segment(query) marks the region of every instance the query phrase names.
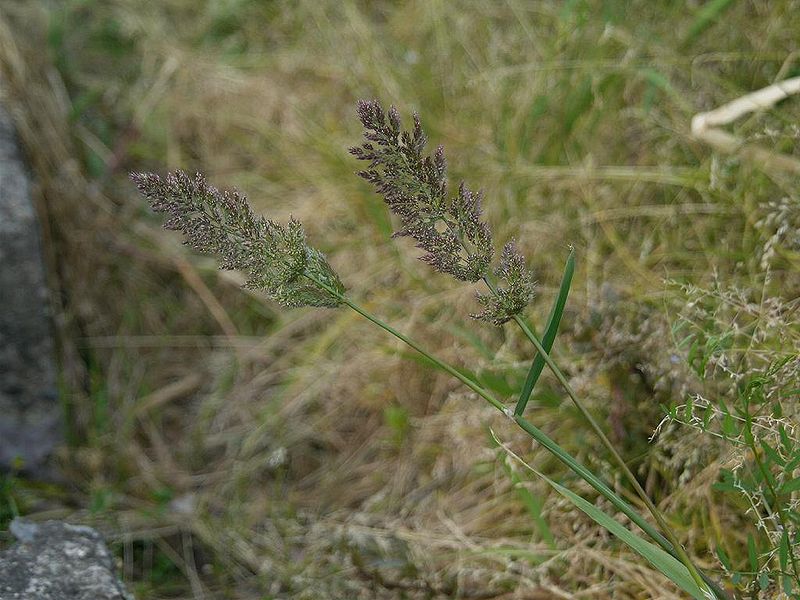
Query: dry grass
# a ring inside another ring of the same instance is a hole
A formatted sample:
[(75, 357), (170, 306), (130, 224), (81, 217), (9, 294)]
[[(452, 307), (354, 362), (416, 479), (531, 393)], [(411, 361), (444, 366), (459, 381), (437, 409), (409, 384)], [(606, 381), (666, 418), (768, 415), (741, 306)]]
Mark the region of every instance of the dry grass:
[[(72, 483), (68, 489), (42, 490), (20, 482), (16, 494), (25, 511), (98, 523), (110, 533), (137, 597), (324, 598), (678, 598), (661, 577), (536, 481), (523, 484), (540, 502), (558, 545), (548, 546), (530, 518), (486, 432), (487, 423), (546, 473), (565, 474), (450, 381), (404, 356), (403, 349), (345, 311), (283, 311), (239, 290), (236, 274), (217, 275), (208, 259), (188, 255), (150, 216), (126, 179), (127, 170), (201, 169), (217, 186), (237, 186), (270, 216), (299, 218), (349, 286), (372, 309), (448, 358), (482, 371), (502, 395), (524, 379), (529, 353), (516, 332), (462, 322), (473, 306), (471, 291), (427, 272), (404, 243), (386, 239), (391, 226), (380, 202), (357, 178), (346, 148), (360, 140), (354, 100), (372, 96), (420, 112), (432, 141), (445, 143), (453, 174), (487, 190), (486, 212), (500, 239), (515, 236), (538, 270), (541, 300), (533, 321), (542, 322), (569, 243), (577, 247), (580, 266), (557, 352), (579, 390), (593, 403), (705, 567), (719, 567), (707, 551), (726, 535), (726, 508), (675, 500), (676, 466), (646, 443), (661, 414), (657, 402), (670, 402), (691, 384), (673, 364), (666, 307), (675, 301), (664, 277), (703, 283), (712, 271), (746, 282), (760, 273), (762, 204), (796, 193), (796, 182), (713, 154), (689, 136), (691, 115), (797, 71), (800, 10), (791, 2), (735, 2), (705, 29), (695, 9), (647, 3), (559, 3), (329, 2), (298, 0), (289, 10), (276, 3), (113, 0), (62, 3), (10, 0), (0, 8), (0, 58), (4, 87), (37, 180), (49, 251), (67, 404), (72, 418), (71, 445), (61, 458)], [(608, 474), (606, 462), (548, 380), (531, 404), (533, 420), (595, 469)], [(736, 125), (739, 137), (771, 137), (784, 152), (797, 154), (797, 99)], [(713, 467), (687, 485), (698, 499), (712, 498)], [(772, 270), (790, 297), (798, 277), (781, 262)]]

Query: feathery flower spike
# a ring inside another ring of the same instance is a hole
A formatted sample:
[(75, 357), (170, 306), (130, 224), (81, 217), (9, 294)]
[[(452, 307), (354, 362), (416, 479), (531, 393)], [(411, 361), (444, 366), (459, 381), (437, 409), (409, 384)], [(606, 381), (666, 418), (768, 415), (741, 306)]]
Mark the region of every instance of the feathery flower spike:
[(488, 225), (480, 219), (482, 194), (471, 192), (462, 182), (456, 197), (448, 198), (446, 167), (443, 147), (439, 146), (433, 156), (422, 156), (427, 140), (422, 128), (418, 115), (414, 113), (414, 126), (411, 132), (402, 130), (398, 110), (392, 106), (386, 115), (378, 101), (363, 101), (358, 102), (358, 115), (366, 130), (365, 135), (367, 142), (349, 150), (356, 158), (369, 162), (369, 167), (358, 175), (373, 184), (392, 212), (399, 216), (402, 228), (394, 235), (412, 237), (426, 254), (420, 258), (438, 271), (449, 274), (462, 281), (479, 281), (489, 269), (493, 253), (491, 235)]
[[(356, 158), (369, 162), (368, 168), (358, 175), (373, 184), (392, 212), (399, 216), (402, 228), (393, 235), (412, 237), (426, 253), (420, 258), (439, 272), (450, 274), (460, 280), (473, 282), (490, 277), (493, 254), (493, 242), (489, 227), (481, 218), (482, 193), (471, 192), (462, 181), (455, 197), (449, 198), (444, 149), (439, 145), (432, 156), (423, 156), (427, 138), (421, 127), (419, 116), (415, 113), (413, 131), (402, 131), (398, 110), (392, 106), (386, 114), (379, 102), (361, 100), (358, 104), (357, 113), (365, 129), (365, 143), (349, 150)], [(490, 295), (478, 294), (477, 299), (485, 309), (471, 317), (501, 325), (523, 311), (533, 297), (534, 289), (533, 277), (512, 242), (503, 249), (500, 266), (493, 273), (505, 283)]]
[(345, 290), (339, 278), (320, 252), (307, 244), (302, 224), (292, 218), (286, 227), (254, 214), (245, 196), (236, 191), (221, 191), (207, 183), (204, 176), (198, 172), (193, 178), (181, 171), (167, 174), (164, 179), (153, 173), (133, 173), (130, 177), (155, 211), (167, 213), (169, 217), (163, 227), (186, 234), (186, 243), (201, 252), (213, 254), (220, 258), (220, 269), (241, 270), (250, 275), (244, 287), (264, 291), (269, 298), (287, 307), (311, 306), (324, 307), (337, 307), (342, 301), (319, 283), (342, 295)]
[(498, 326), (510, 320), (516, 315), (521, 313), (534, 297), (535, 283), (530, 272), (526, 267), (524, 258), (516, 249), (515, 245), (512, 240), (504, 246), (501, 256), (500, 266), (495, 270), (495, 275), (506, 283), (505, 287), (498, 287), (494, 295), (477, 293), (475, 298), (485, 308), (481, 313), (469, 315), (473, 318), (486, 321)]

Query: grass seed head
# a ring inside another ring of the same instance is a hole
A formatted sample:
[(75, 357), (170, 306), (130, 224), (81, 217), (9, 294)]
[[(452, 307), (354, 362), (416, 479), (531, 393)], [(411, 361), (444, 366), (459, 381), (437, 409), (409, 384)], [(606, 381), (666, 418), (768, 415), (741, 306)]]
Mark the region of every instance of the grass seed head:
[(444, 148), (440, 145), (432, 156), (423, 156), (427, 138), (416, 113), (412, 131), (402, 131), (399, 112), (392, 106), (386, 114), (378, 101), (361, 100), (358, 104), (358, 115), (366, 130), (364, 136), (367, 141), (363, 145), (351, 148), (350, 152), (359, 159), (369, 162), (368, 168), (358, 173), (361, 177), (373, 184), (388, 206), (401, 219), (401, 227), (394, 235), (412, 237), (426, 253), (420, 258), (439, 272), (449, 274), (462, 281), (478, 281), (487, 273), (493, 256), (493, 247), (490, 229), (481, 218), (481, 194), (472, 192), (462, 183), (456, 197), (449, 198)]
[(183, 171), (176, 171), (163, 178), (151, 173), (134, 173), (130, 177), (155, 211), (166, 213), (169, 217), (164, 226), (168, 229), (180, 231), (186, 235), (186, 244), (201, 252), (216, 255), (220, 261), (220, 268), (245, 271), (249, 276), (245, 286), (251, 289), (264, 291), (269, 298), (287, 307), (311, 306), (324, 307), (336, 307), (341, 304), (340, 295), (344, 293), (344, 286), (321, 252), (307, 244), (302, 224), (292, 218), (286, 227), (253, 213), (245, 196), (236, 191), (221, 191), (208, 184), (204, 176), (198, 172), (193, 178)]
[(533, 299), (535, 291), (535, 284), (532, 273), (527, 269), (524, 258), (516, 249), (514, 242), (510, 241), (504, 246), (499, 267), (495, 269), (495, 275), (505, 283), (505, 287), (497, 287), (495, 295), (476, 293), (477, 300), (485, 308), (481, 313), (470, 315), (476, 319), (486, 321), (498, 326), (503, 324), (522, 312)]
[[(360, 100), (356, 111), (365, 129), (365, 143), (350, 150), (356, 158), (369, 162), (368, 168), (358, 175), (373, 184), (393, 213), (400, 217), (401, 227), (394, 235), (412, 237), (426, 253), (420, 258), (439, 272), (449, 274), (460, 280), (474, 282), (487, 277), (491, 272), (494, 245), (489, 225), (481, 219), (483, 192), (472, 192), (462, 181), (455, 196), (448, 196), (447, 170), (443, 147), (439, 145), (432, 156), (422, 155), (427, 141), (418, 115), (414, 114), (412, 131), (403, 131), (398, 110), (392, 106), (386, 114), (378, 101)], [(533, 297), (534, 284), (532, 275), (525, 265), (524, 258), (511, 242), (504, 247), (500, 265), (493, 273), (505, 283), (491, 295), (478, 294), (478, 300), (485, 308), (473, 318), (501, 325), (523, 311)]]

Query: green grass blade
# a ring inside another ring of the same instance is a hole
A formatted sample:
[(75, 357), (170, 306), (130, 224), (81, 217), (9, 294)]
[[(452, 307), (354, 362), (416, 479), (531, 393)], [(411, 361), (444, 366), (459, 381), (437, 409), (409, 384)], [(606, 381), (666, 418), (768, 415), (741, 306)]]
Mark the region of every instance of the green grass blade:
[[(616, 493), (598, 477), (575, 459), (548, 436), (534, 425), (517, 414), (514, 419), (520, 427), (530, 435), (533, 439), (544, 447), (556, 458), (608, 500), (662, 548), (671, 555), (676, 556), (675, 550), (667, 539), (652, 525), (641, 516), (632, 506)], [(724, 599), (730, 598), (720, 586), (705, 574), (701, 574), (703, 580), (713, 591), (717, 598)], [(505, 450), (520, 461), (525, 467), (531, 467), (504, 446)], [(502, 446), (500, 442), (495, 436), (495, 441)]]
[(552, 487), (601, 526), (607, 530), (644, 558), (682, 590), (698, 600), (706, 600), (707, 597), (694, 581), (685, 566), (675, 558), (660, 548), (633, 533), (595, 506), (570, 490), (541, 474), (540, 474)]
[[(670, 554), (627, 529), (611, 517), (586, 500), (535, 469), (498, 440), (492, 431), (493, 440), (504, 449), (504, 451), (542, 479), (596, 522), (629, 546), (643, 557), (681, 589), (697, 600), (707, 600), (707, 597), (694, 581), (687, 568), (678, 560)], [(625, 501), (604, 485), (600, 486), (593, 485), (593, 487), (611, 501), (618, 508), (625, 506), (624, 513), (630, 516), (629, 512), (636, 513)], [(561, 452), (553, 452), (558, 456), (565, 451), (555, 447)], [(663, 538), (659, 533), (655, 539)]]
[[(558, 295), (553, 305), (542, 341), (542, 345), (549, 354), (553, 346), (558, 330), (571, 286), (575, 265), (574, 249), (571, 249), (565, 267)], [(545, 366), (545, 362), (542, 356), (537, 352), (532, 363), (515, 409), (515, 415), (523, 414), (535, 386)]]
[[(637, 511), (591, 471), (579, 462), (542, 431), (521, 416), (516, 416), (514, 421), (537, 442), (547, 449), (551, 454), (577, 475), (592, 486), (595, 490), (606, 498), (619, 510), (629, 518), (663, 548), (669, 551), (673, 548), (666, 538), (652, 525), (643, 518)], [(523, 460), (522, 465), (528, 466)]]

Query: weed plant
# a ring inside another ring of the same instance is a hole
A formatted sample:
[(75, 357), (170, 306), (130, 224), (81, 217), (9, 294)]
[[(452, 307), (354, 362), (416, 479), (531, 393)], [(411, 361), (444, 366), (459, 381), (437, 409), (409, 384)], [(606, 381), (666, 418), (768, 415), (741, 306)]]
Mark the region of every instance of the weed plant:
[[(219, 257), (221, 269), (240, 269), (248, 274), (247, 287), (265, 292), (267, 296), (287, 307), (311, 306), (333, 308), (346, 306), (415, 350), (434, 366), (456, 378), (486, 402), (516, 422), (518, 426), (596, 490), (651, 538), (655, 545), (631, 533), (579, 495), (542, 475), (551, 485), (584, 512), (638, 552), (678, 586), (695, 598), (727, 598), (722, 588), (698, 570), (630, 469), (579, 398), (549, 354), (561, 321), (574, 270), (574, 254), (570, 252), (559, 292), (541, 340), (526, 321), (523, 313), (534, 297), (534, 277), (512, 241), (504, 245), (497, 267), (492, 268), (494, 249), (490, 227), (482, 219), (482, 193), (473, 192), (462, 182), (451, 197), (443, 146), (439, 146), (431, 157), (423, 154), (428, 140), (415, 113), (412, 131), (403, 130), (399, 113), (393, 106), (386, 113), (377, 101), (359, 101), (357, 113), (365, 129), (365, 144), (351, 148), (351, 153), (369, 166), (358, 174), (372, 184), (401, 223), (395, 237), (411, 237), (425, 254), (420, 259), (438, 271), (468, 282), (482, 282), (489, 291), (475, 295), (483, 310), (469, 316), (499, 326), (514, 320), (537, 351), (514, 410), (464, 368), (451, 365), (428, 352), (420, 344), (370, 312), (347, 295), (341, 280), (318, 250), (308, 244), (301, 224), (293, 219), (285, 227), (254, 214), (245, 197), (237, 191), (221, 191), (208, 183), (201, 173), (192, 177), (180, 170), (163, 178), (151, 173), (134, 173), (131, 178), (155, 211), (167, 214), (166, 228), (183, 232), (190, 247)], [(522, 415), (544, 365), (548, 366), (659, 525), (661, 532), (648, 523), (630, 504)]]

